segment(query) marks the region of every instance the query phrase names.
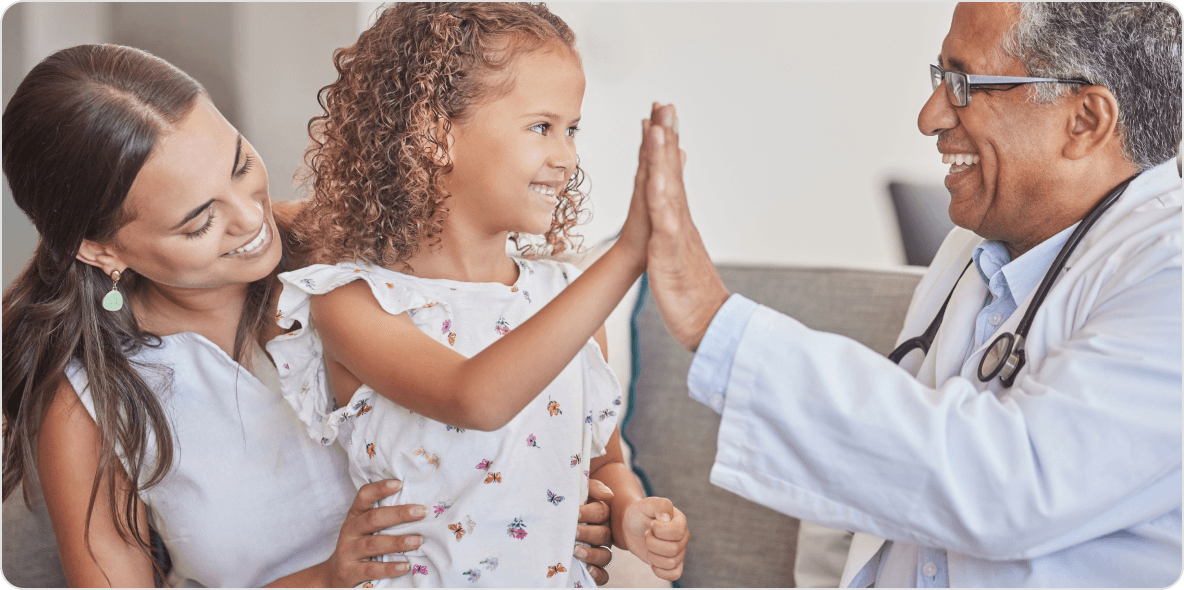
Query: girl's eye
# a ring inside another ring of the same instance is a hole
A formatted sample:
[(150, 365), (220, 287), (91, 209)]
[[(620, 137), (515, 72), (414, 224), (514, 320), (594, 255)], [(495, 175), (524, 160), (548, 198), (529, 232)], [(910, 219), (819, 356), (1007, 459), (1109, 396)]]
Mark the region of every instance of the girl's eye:
[(566, 133), (568, 137), (572, 137), (574, 138), (580, 130), (578, 126), (575, 126), (568, 128)]
[(550, 127), (550, 123), (538, 123), (528, 128), (541, 135), (546, 135), (548, 130)]
[(213, 210), (211, 208), (209, 217), (206, 223), (200, 228), (194, 232), (185, 234), (187, 238), (194, 239), (202, 237), (212, 228), (215, 217)]
[(253, 165), (253, 159), (250, 153), (244, 153), (245, 159), (243, 166), (237, 171), (233, 175), (234, 178), (238, 178), (246, 174), (252, 169)]

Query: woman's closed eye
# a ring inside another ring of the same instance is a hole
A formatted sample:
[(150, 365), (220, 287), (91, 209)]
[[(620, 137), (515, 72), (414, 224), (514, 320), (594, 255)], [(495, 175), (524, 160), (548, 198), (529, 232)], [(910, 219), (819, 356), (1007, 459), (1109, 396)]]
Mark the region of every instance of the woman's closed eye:
[(244, 153), (244, 162), (241, 168), (233, 174), (233, 178), (238, 178), (248, 173), (252, 169), (254, 160), (250, 153)]
[(185, 234), (187, 238), (192, 239), (198, 238), (204, 235), (213, 227), (213, 223), (215, 219), (215, 215), (213, 210), (211, 207), (206, 223), (199, 229), (193, 232)]

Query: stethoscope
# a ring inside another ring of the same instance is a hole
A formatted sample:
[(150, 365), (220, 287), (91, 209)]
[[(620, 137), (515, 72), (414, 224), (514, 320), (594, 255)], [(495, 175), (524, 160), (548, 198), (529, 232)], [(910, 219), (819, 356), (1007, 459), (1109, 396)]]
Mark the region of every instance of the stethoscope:
[[(1044, 300), (1069, 257), (1084, 235), (1100, 217), (1123, 193), (1136, 174), (1117, 186), (1091, 210), (1069, 237), (1037, 289), (1036, 296), (1019, 323), (1014, 333), (1004, 333), (996, 337), (979, 363), (977, 374), (980, 381), (989, 382), (997, 376), (1005, 387), (1010, 387), (1026, 360), (1024, 344), (1036, 312)], [(922, 335), (906, 340), (888, 355), (888, 359), (898, 364), (909, 352), (918, 349), (927, 354), (941, 325), (947, 306), (960, 280), (972, 263), (973, 258), (963, 270), (934, 319)]]

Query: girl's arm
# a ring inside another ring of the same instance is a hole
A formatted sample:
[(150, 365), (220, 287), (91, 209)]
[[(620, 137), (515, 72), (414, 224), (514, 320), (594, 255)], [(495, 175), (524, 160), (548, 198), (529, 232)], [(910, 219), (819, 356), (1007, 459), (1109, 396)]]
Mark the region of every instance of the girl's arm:
[[(37, 464), (42, 490), (55, 534), (64, 571), (70, 587), (154, 587), (152, 559), (133, 542), (125, 542), (118, 534), (107, 503), (107, 487), (100, 483), (90, 522), (90, 553), (86, 547), (85, 530), (90, 492), (99, 461), (100, 435), (98, 427), (67, 380), (63, 379), (39, 432)], [(384, 528), (421, 519), (426, 515), (426, 507), (412, 505), (372, 508), (377, 501), (398, 491), (401, 482), (386, 480), (368, 484), (360, 489), (342, 527), (335, 551), (327, 561), (275, 581), (273, 586), (322, 587), (350, 587), (369, 580), (406, 574), (406, 563), (369, 561), (370, 557), (415, 549), (423, 540), (418, 536), (372, 535)], [(132, 487), (120, 465), (114, 469), (117, 493), (116, 504), (121, 507)], [(146, 539), (148, 528), (146, 510), (140, 503), (139, 519), (132, 531)]]
[[(344, 405), (362, 382), (405, 408), (453, 426), (488, 431), (497, 430), (509, 422), (561, 372), (603, 322), (645, 268), (649, 221), (644, 200), (645, 166), (640, 164), (629, 214), (618, 241), (582, 275), (531, 318), (470, 359), (423, 334), (406, 314), (393, 316), (382, 309), (364, 281), (355, 281), (312, 299), (311, 316), (322, 341), (338, 405)], [(645, 154), (650, 135), (645, 134), (640, 154)]]
[[(690, 535), (685, 516), (666, 498), (646, 497), (640, 483), (624, 460), (619, 435), (619, 429), (615, 429), (606, 447), (606, 453), (590, 461), (590, 477), (602, 481), (613, 490), (614, 495), (611, 501), (611, 520), (613, 541), (616, 546), (627, 549), (650, 566), (656, 576), (673, 582), (681, 577), (685, 550)], [(596, 335), (607, 360), (607, 348), (603, 329)]]

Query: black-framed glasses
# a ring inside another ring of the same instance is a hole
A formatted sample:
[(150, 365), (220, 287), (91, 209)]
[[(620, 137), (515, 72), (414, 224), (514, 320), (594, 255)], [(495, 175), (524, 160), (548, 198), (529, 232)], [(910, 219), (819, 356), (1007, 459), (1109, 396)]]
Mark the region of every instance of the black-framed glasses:
[(1020, 85), (1045, 82), (1090, 85), (1088, 81), (1077, 79), (1067, 79), (999, 76), (969, 75), (958, 71), (946, 70), (937, 65), (930, 64), (930, 69), (932, 86), (935, 91), (944, 79), (947, 87), (947, 94), (952, 104), (957, 107), (964, 107), (968, 105), (970, 100), (970, 90), (988, 86), (1009, 86), (1013, 88)]

